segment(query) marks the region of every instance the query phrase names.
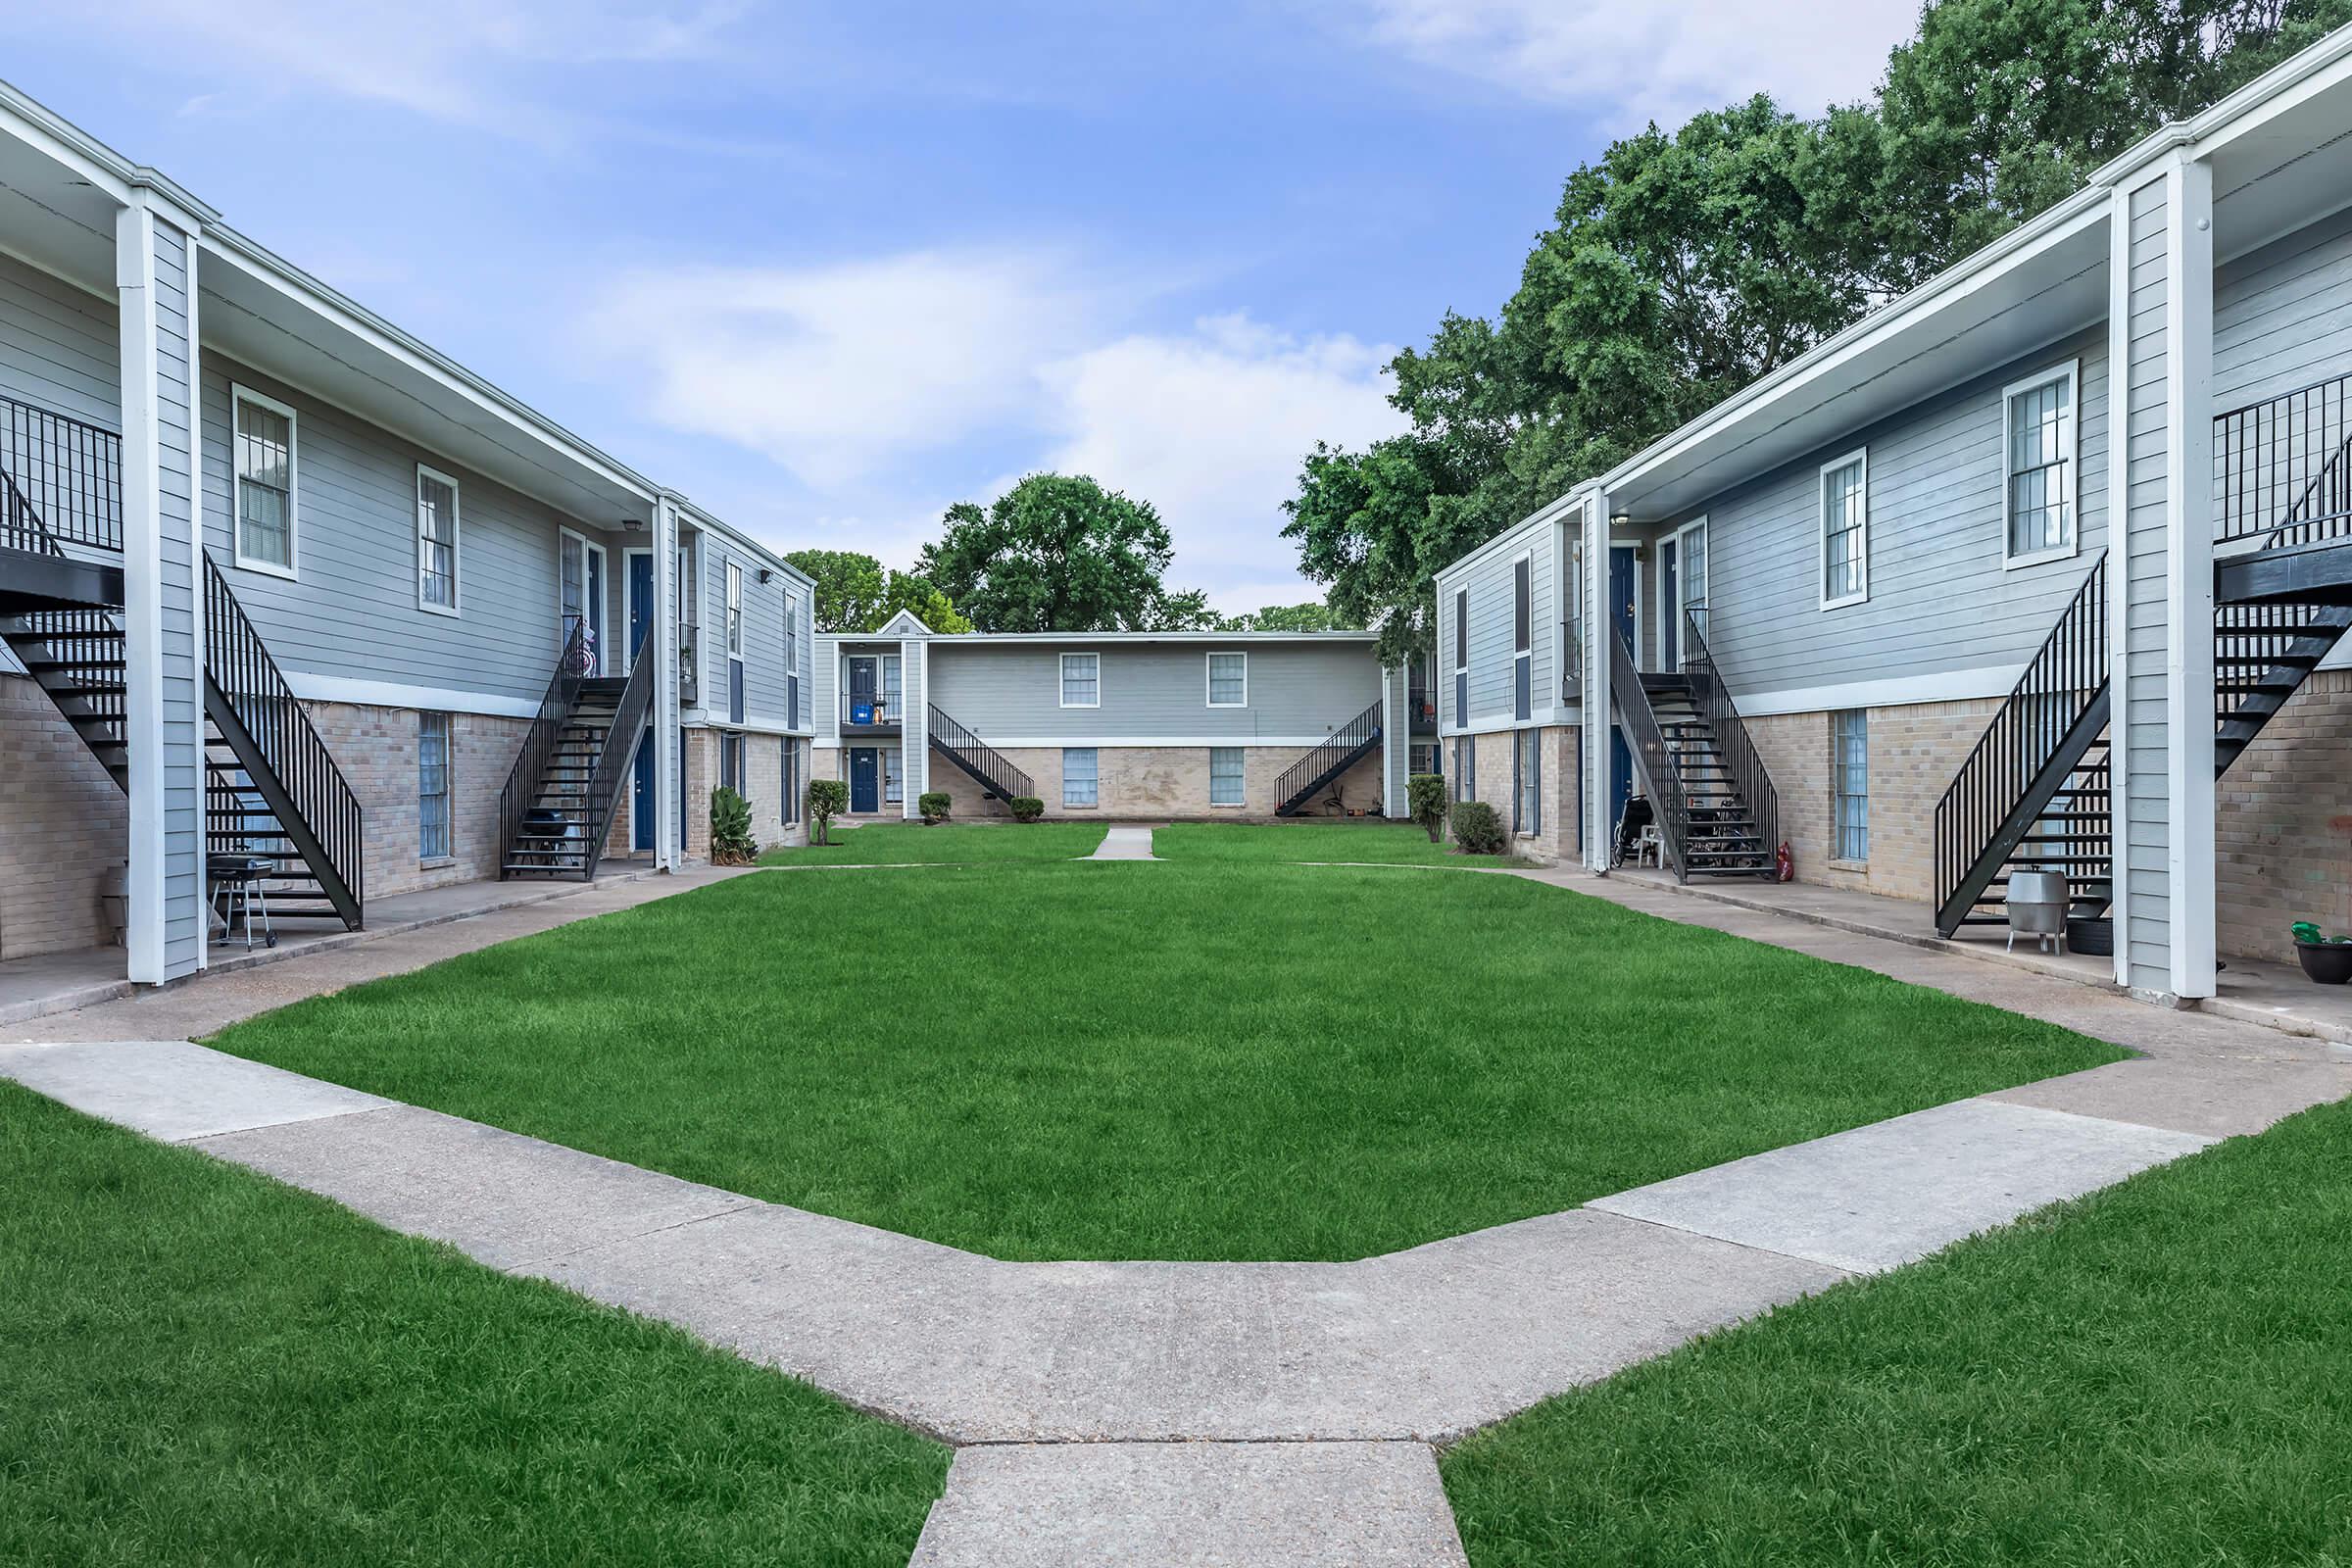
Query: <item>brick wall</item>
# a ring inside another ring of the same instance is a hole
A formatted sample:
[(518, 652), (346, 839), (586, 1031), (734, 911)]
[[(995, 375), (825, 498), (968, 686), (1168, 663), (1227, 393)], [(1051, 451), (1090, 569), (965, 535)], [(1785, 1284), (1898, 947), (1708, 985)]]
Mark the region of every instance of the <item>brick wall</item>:
[(0, 674), (0, 960), (96, 946), (116, 939), (102, 896), (119, 885), (117, 877), (127, 857), (127, 811), (124, 796), (34, 682), (20, 675)]
[[(1540, 819), (1538, 832), (1515, 836), (1513, 853), (1534, 860), (1552, 862), (1575, 859), (1581, 851), (1577, 828), (1580, 731), (1576, 726), (1547, 726), (1538, 730), (1541, 776), (1538, 783)], [(1508, 830), (1513, 825), (1516, 730), (1503, 729), (1474, 735), (1474, 794), (1476, 799), (1493, 806)], [(1445, 770), (1452, 769), (1457, 752), (1453, 736), (1443, 741), (1440, 758)]]
[[(1243, 820), (1271, 818), (1279, 802), (1275, 789), (1281, 773), (1306, 754), (1306, 748), (1259, 746), (1244, 748), (1244, 805), (1212, 808), (1208, 803), (1209, 758), (1207, 748), (1102, 747), (1098, 749), (1098, 808), (1065, 808), (1062, 805), (1062, 751), (1057, 748), (1014, 748), (1002, 754), (1030, 776), (1049, 817), (1132, 817), (1149, 819)], [(953, 815), (966, 820), (1009, 819), (1004, 803), (987, 800), (979, 783), (934, 750), (930, 762), (930, 788), (951, 795)], [(1375, 750), (1336, 782), (1344, 802), (1378, 814), (1383, 807), (1380, 752)], [(817, 751), (815, 765), (822, 776), (847, 779), (848, 747)], [(884, 815), (897, 816), (900, 808), (887, 805)]]
[(364, 813), (366, 892), (372, 899), (497, 875), (500, 857), (498, 804), (529, 726), (527, 720), (460, 713), (450, 715), (451, 857), (444, 863), (426, 864), (419, 855), (418, 711), (415, 710), (332, 703), (305, 703), (304, 708), (357, 798)]
[(2312, 919), (2332, 935), (2352, 930), (2352, 671), (2325, 671), (2314, 674), (2221, 779), (2217, 791), (2217, 949), (2227, 955), (2294, 962), (2288, 928), (2296, 920)]

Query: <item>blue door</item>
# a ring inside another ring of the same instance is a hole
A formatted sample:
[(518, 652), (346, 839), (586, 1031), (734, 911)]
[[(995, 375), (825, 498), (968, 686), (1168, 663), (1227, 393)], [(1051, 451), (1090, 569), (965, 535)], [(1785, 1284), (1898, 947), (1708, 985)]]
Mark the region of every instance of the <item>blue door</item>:
[(878, 754), (875, 748), (853, 748), (850, 753), (851, 782), (851, 809), (853, 813), (878, 813), (879, 807)]
[[(1640, 661), (1637, 644), (1636, 610), (1638, 568), (1633, 550), (1610, 549), (1610, 597), (1614, 629), (1634, 654), (1633, 663), (1639, 668)], [(1629, 748), (1621, 726), (1612, 723), (1610, 735), (1610, 818), (1604, 829), (1613, 836), (1633, 788), (1633, 768)]]
[(632, 822), (631, 849), (636, 852), (652, 852), (656, 842), (656, 800), (655, 748), (650, 728), (641, 739), (636, 753), (632, 786)]
[(626, 559), (627, 629), (629, 658), (632, 664), (642, 649), (652, 627), (655, 592), (653, 556), (650, 550), (630, 553)]

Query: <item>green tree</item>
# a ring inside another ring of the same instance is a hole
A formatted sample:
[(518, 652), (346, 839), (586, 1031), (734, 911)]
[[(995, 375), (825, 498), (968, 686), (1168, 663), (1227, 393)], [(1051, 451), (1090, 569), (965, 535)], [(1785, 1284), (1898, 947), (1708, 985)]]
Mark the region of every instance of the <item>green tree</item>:
[(1308, 602), (1290, 606), (1269, 606), (1236, 616), (1221, 617), (1215, 630), (1234, 631), (1309, 632), (1361, 629), (1358, 625), (1346, 623), (1321, 602)]
[(866, 630), (877, 629), (902, 610), (910, 612), (935, 632), (959, 633), (974, 630), (973, 624), (928, 577), (916, 572), (902, 572), (894, 569), (888, 573), (878, 616)]
[(1173, 556), (1171, 535), (1151, 505), (1105, 489), (1090, 477), (1040, 473), (1025, 477), (984, 510), (974, 503), (959, 503), (947, 510), (943, 537), (922, 551), (916, 566), (982, 632), (1015, 632), (1200, 629), (1216, 623), (1201, 592), (1173, 592), (1161, 581)]
[(936, 632), (971, 631), (971, 621), (957, 612), (952, 601), (921, 573), (886, 570), (875, 557), (857, 552), (806, 549), (785, 554), (784, 560), (809, 574), (815, 584), (815, 625), (819, 631), (848, 633), (875, 631), (901, 610), (911, 611)]

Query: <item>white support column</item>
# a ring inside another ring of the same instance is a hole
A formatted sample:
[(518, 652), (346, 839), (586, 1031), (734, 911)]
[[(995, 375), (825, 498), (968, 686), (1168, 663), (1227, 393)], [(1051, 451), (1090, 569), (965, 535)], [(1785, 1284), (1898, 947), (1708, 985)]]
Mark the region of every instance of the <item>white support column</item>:
[(679, 710), (680, 586), (677, 571), (678, 516), (674, 502), (667, 496), (657, 498), (653, 512), (653, 539), (657, 602), (652, 650), (657, 675), (653, 706), (656, 787), (655, 865), (673, 872), (679, 864), (678, 825), (683, 792), (682, 756), (679, 746)]
[(2177, 151), (2168, 170), (2168, 248), (2175, 261), (2168, 304), (2167, 444), (2173, 457), (2167, 471), (2167, 630), (2166, 698), (2171, 822), (2168, 836), (2172, 990), (2182, 999), (2215, 995), (2216, 854), (2214, 533), (2212, 512), (2212, 370), (2214, 261), (2211, 166)]
[(927, 790), (929, 747), (927, 733), (929, 703), (927, 684), (926, 642), (908, 638), (901, 641), (902, 762), (902, 815), (908, 820), (920, 817), (919, 796)]
[(1582, 845), (1588, 868), (1604, 873), (1608, 868), (1610, 840), (1615, 826), (1608, 815), (1611, 704), (1608, 639), (1615, 634), (1608, 608), (1610, 555), (1608, 545), (1610, 497), (1597, 489), (1587, 497), (1583, 515), (1586, 606), (1581, 742), (1587, 795), (1586, 831)]
[(1404, 666), (1381, 667), (1383, 817), (1395, 819), (1404, 814), (1409, 765), (1409, 738)]
[(2114, 983), (2127, 989), (2132, 982), (2130, 850), (2131, 846), (2130, 643), (2132, 575), (2129, 556), (2131, 443), (2127, 432), (2132, 402), (2132, 197), (2120, 188), (2110, 198), (2110, 274), (2107, 371), (2107, 479), (2104, 504), (2108, 544), (2110, 710), (2109, 738), (2113, 958)]

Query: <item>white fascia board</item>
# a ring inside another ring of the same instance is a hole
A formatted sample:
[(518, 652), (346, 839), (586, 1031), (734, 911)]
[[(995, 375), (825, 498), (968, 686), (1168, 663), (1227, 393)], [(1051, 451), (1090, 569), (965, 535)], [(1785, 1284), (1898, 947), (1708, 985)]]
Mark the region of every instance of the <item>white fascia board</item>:
[(539, 700), (396, 682), (323, 675), (288, 670), (283, 672), (288, 685), (299, 700), (528, 719), (535, 716), (539, 709)]
[(2006, 696), (2015, 688), (2022, 665), (2011, 664), (1966, 668), (1914, 676), (1893, 677), (1757, 692), (1733, 692), (1734, 703), (1741, 718), (1855, 709), (1872, 709)]
[[(941, 647), (1004, 645), (1113, 645), (1163, 642), (1171, 643), (1350, 644), (1369, 646), (1377, 641), (1377, 632), (1351, 630), (1315, 632), (1218, 632), (1214, 631), (1035, 633), (985, 633), (934, 634), (926, 640)], [(897, 641), (875, 634), (863, 634), (870, 640)]]
[(1585, 495), (1596, 487), (1594, 481), (1587, 481), (1506, 528), (1492, 538), (1438, 569), (1435, 579), (1442, 585), (1490, 555), (1508, 551), (1515, 542), (1522, 543), (1540, 537), (1544, 526), (1558, 519), (1563, 514), (1580, 507)]

